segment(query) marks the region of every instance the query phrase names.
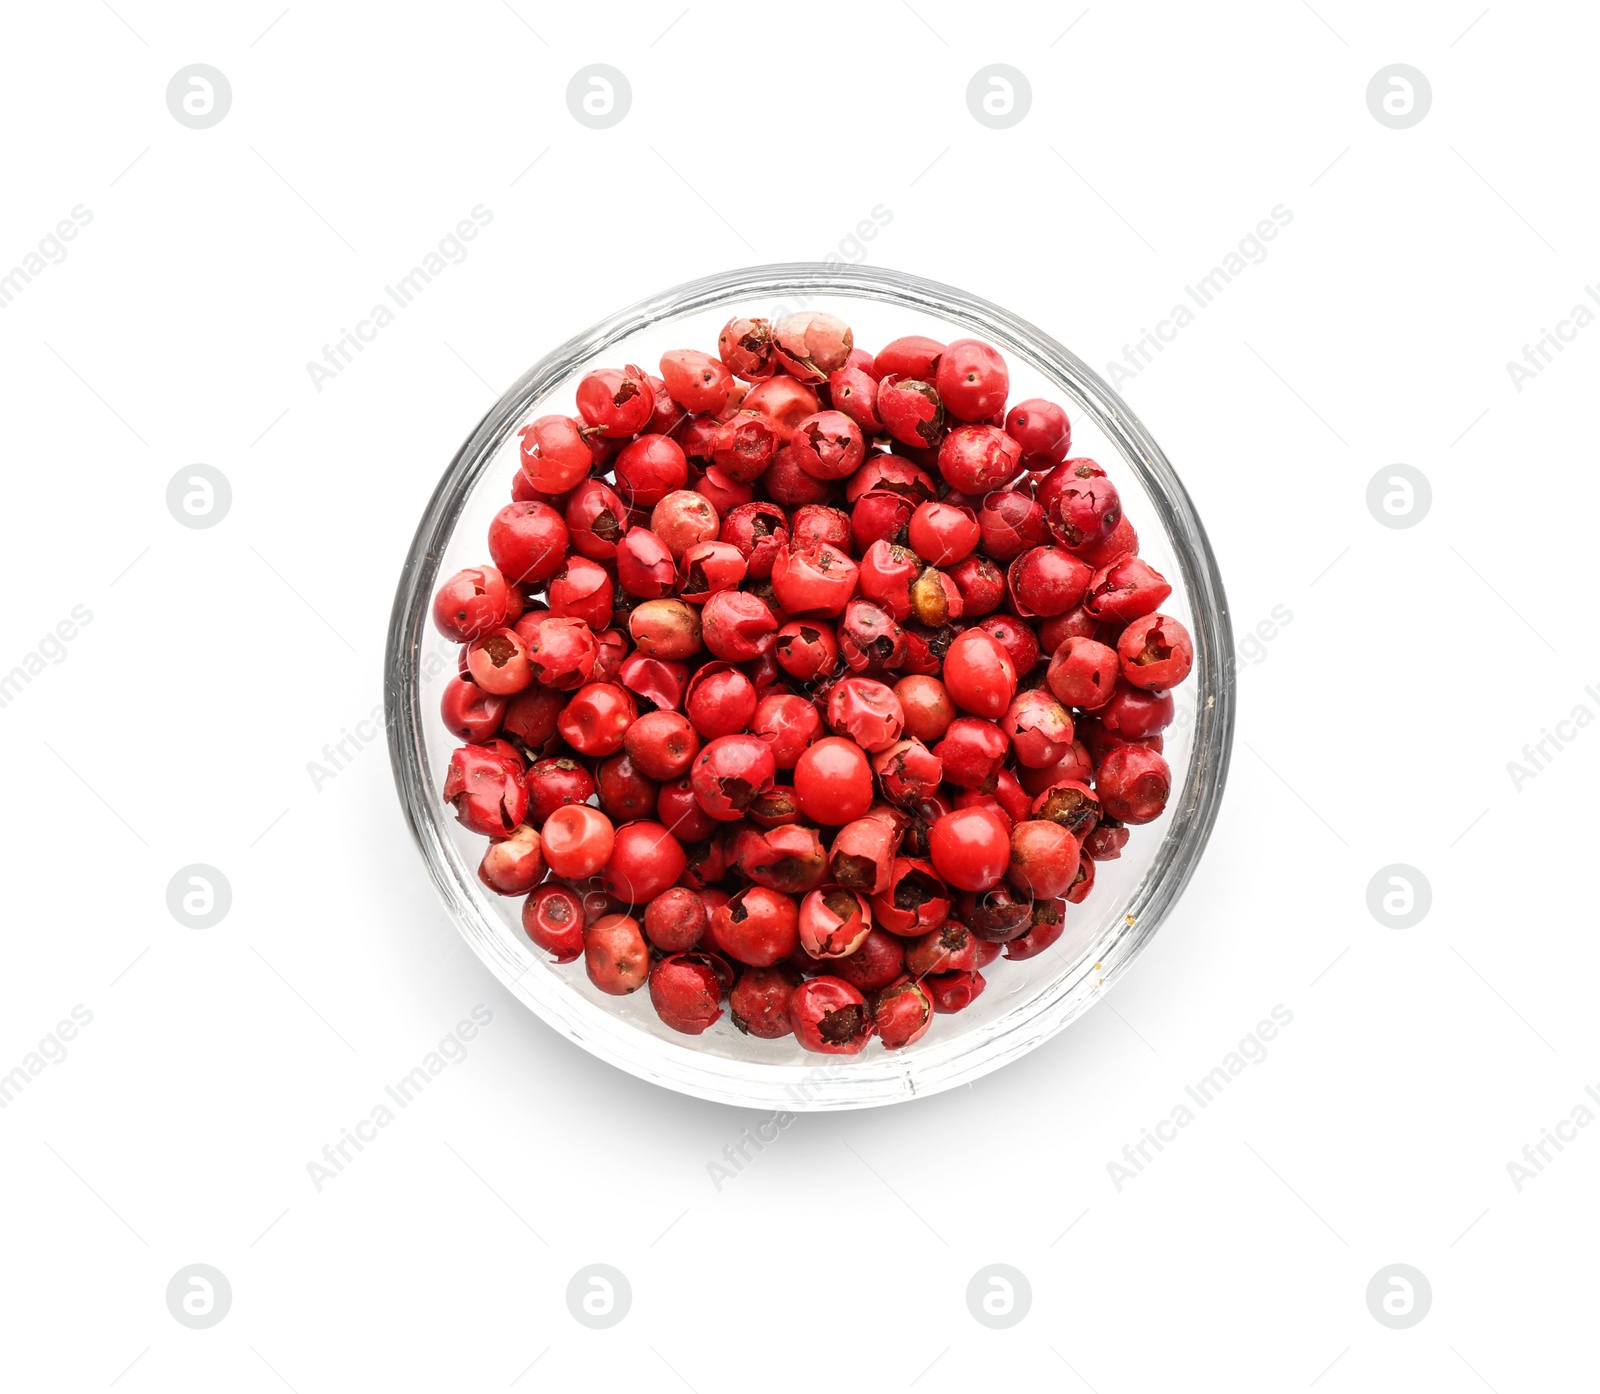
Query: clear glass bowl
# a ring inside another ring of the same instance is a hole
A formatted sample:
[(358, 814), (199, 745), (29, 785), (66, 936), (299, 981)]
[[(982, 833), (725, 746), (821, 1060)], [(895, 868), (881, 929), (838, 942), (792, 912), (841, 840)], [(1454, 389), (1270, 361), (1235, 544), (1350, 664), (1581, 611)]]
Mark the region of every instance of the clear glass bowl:
[[(1223, 587), (1205, 531), (1175, 471), (1127, 405), (1082, 361), (1023, 319), (961, 290), (878, 268), (799, 263), (734, 270), (676, 287), (607, 318), (539, 360), (486, 414), (446, 470), (422, 517), (396, 592), (386, 656), (386, 706), (391, 760), (406, 816), (439, 894), (467, 942), (510, 990), (551, 1026), (614, 1066), (675, 1090), (742, 1107), (827, 1110), (884, 1105), (968, 1083), (1045, 1042), (1091, 1005), (1124, 971), (1157, 930), (1183, 890), (1206, 844), (1222, 796), (1233, 732), (1233, 650)], [(1134, 830), (1121, 859), (1097, 865), (1097, 887), (1082, 905), (1068, 907), (1068, 930), (1051, 951), (1021, 962), (995, 961), (985, 993), (961, 1014), (938, 1017), (922, 1041), (893, 1053), (874, 1044), (854, 1057), (808, 1055), (794, 1040), (762, 1041), (740, 1035), (726, 1017), (700, 1038), (673, 1033), (657, 1019), (644, 991), (619, 999), (598, 993), (578, 963), (555, 966), (521, 932), (518, 900), (488, 893), (475, 873), (485, 843), (459, 826), (439, 795), (454, 740), (439, 718), (439, 692), (456, 667), (455, 650), (432, 629), (429, 603), (440, 577), (485, 560), (487, 523), (507, 500), (519, 458), (518, 427), (540, 414), (572, 411), (575, 384), (590, 368), (635, 362), (653, 369), (663, 351), (679, 346), (709, 348), (732, 313), (776, 315), (801, 308), (827, 309), (853, 326), (857, 342), (870, 348), (904, 334), (984, 338), (1005, 352), (1012, 375), (1011, 400), (1044, 395), (1064, 402), (1073, 421), (1073, 452), (1105, 463), (1141, 536), (1141, 553), (1174, 584), (1165, 609), (1188, 626), (1196, 646), (1195, 672), (1178, 692), (1178, 715), (1165, 740), (1175, 786), (1162, 819)]]

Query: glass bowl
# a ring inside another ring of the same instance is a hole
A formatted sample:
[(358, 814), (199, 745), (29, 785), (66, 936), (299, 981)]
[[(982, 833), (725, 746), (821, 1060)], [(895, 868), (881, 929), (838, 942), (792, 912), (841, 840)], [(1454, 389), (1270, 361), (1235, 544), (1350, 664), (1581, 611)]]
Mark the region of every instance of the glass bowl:
[[(964, 291), (883, 269), (796, 262), (726, 272), (678, 286), (611, 316), (540, 359), (486, 414), (446, 470), (425, 510), (401, 574), (391, 619), (386, 656), (386, 709), (390, 753), (401, 802), (436, 889), (466, 941), (510, 990), (551, 1026), (605, 1061), (662, 1086), (736, 1106), (794, 1111), (860, 1108), (896, 1102), (969, 1083), (1047, 1041), (1087, 1008), (1124, 972), (1160, 926), (1188, 882), (1208, 839), (1224, 788), (1234, 721), (1232, 640), (1223, 587), (1203, 526), (1175, 471), (1128, 406), (1080, 359), (1028, 322)], [(765, 1041), (740, 1035), (726, 1016), (699, 1038), (674, 1033), (658, 1020), (644, 990), (624, 998), (606, 997), (589, 983), (581, 962), (554, 966), (520, 927), (520, 900), (491, 894), (475, 875), (485, 842), (459, 826), (440, 794), (454, 739), (439, 719), (440, 690), (456, 668), (456, 650), (432, 629), (429, 606), (439, 578), (487, 560), (487, 523), (507, 501), (519, 460), (518, 427), (540, 414), (572, 412), (575, 383), (591, 368), (634, 362), (653, 369), (663, 351), (677, 347), (709, 348), (734, 312), (771, 317), (802, 308), (826, 309), (852, 325), (858, 343), (872, 348), (903, 334), (983, 338), (1003, 350), (1012, 373), (1011, 400), (1043, 395), (1064, 402), (1073, 422), (1073, 452), (1105, 463), (1139, 532), (1142, 553), (1175, 587), (1163, 610), (1187, 624), (1195, 644), (1194, 673), (1178, 691), (1178, 714), (1165, 739), (1174, 788), (1162, 818), (1133, 832), (1120, 859), (1097, 864), (1095, 891), (1080, 905), (1068, 907), (1067, 931), (1051, 950), (1020, 963), (999, 958), (986, 973), (987, 991), (962, 1013), (939, 1016), (919, 1043), (892, 1053), (875, 1042), (855, 1057), (809, 1055), (793, 1040)]]

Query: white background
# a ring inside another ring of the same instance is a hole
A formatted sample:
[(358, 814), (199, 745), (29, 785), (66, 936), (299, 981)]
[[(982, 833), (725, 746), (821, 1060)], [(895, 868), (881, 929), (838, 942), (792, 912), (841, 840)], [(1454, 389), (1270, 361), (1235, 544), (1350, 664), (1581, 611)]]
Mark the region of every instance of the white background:
[[(0, 713), (8, 792), (0, 1072), (20, 1063), (80, 1003), (94, 1019), (0, 1114), (6, 1210), (1, 1370), (16, 1389), (348, 1389), (969, 1387), (1533, 1390), (1588, 1381), (1600, 1129), (1586, 1128), (1518, 1191), (1506, 1166), (1600, 1086), (1594, 1011), (1593, 726), (1517, 789), (1506, 765), (1600, 686), (1587, 568), (1597, 496), (1592, 402), (1600, 328), (1586, 330), (1519, 393), (1505, 367), (1598, 284), (1593, 13), (1578, 5), (1294, 3), (844, 6), (231, 5), (65, 2), (9, 10), (0, 268), (18, 264), (79, 203), (93, 221), (0, 312), (7, 518), (0, 673), (21, 662), (79, 604), (94, 618)], [(956, 283), (1030, 317), (1102, 370), (1280, 203), (1293, 222), (1124, 392), (1184, 476), (1217, 546), (1240, 640), (1280, 605), (1293, 615), (1240, 671), (1241, 724), (1220, 825), (1187, 897), (1110, 1001), (1034, 1055), (964, 1091), (873, 1113), (802, 1117), (719, 1192), (706, 1168), (758, 1118), (655, 1090), (598, 1063), (527, 1015), (465, 948), (434, 902), (376, 745), (316, 790), (306, 766), (380, 702), (383, 630), (401, 558), (437, 474), (495, 395), (548, 348), (615, 308), (695, 274), (834, 252)], [(469, 252), (321, 393), (304, 366), (479, 203), (494, 215)], [(479, 1003), (494, 1014), (466, 1056), (319, 1193), (306, 1168)], [(1280, 1002), (1295, 1015), (1259, 1062), (1120, 1191), (1106, 1168)], [(568, 1314), (567, 1281), (592, 1262), (626, 1273), (633, 1306), (620, 1326), (589, 1331)], [(170, 477), (202, 461), (228, 477), (232, 509), (212, 530), (179, 527), (164, 502)], [(187, 863), (219, 867), (234, 897), (220, 925), (195, 931), (167, 913), (166, 884)], [(968, 113), (967, 81), (995, 61), (1026, 73), (1033, 104), (1019, 125), (992, 131)], [(226, 1274), (233, 1304), (220, 1325), (191, 1331), (168, 1314), (167, 1281), (194, 1262)], [(197, 61), (227, 75), (233, 105), (210, 130), (181, 126), (164, 102), (171, 75)], [(1419, 125), (1389, 130), (1367, 108), (1368, 79), (1396, 61), (1427, 74), (1433, 105)], [(1368, 1312), (1367, 1282), (1395, 1262), (1426, 1274), (1433, 1304), (1420, 1325), (1391, 1331)], [(1384, 528), (1367, 509), (1368, 480), (1398, 461), (1427, 476), (1433, 506), (1417, 527)], [(597, 61), (628, 75), (632, 110), (604, 132), (569, 115), (568, 78)], [(1433, 887), (1429, 915), (1399, 931), (1368, 912), (1367, 883), (1391, 862), (1416, 867)], [(998, 1332), (968, 1315), (967, 1281), (992, 1262), (1027, 1275), (1030, 1313)], [(894, 216), (870, 244), (848, 239), (877, 204)]]

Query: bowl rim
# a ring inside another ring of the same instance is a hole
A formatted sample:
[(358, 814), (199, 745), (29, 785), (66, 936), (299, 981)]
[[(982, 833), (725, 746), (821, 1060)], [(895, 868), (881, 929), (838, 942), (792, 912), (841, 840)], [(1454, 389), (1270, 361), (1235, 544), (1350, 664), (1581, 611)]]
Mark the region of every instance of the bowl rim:
[[(1208, 536), (1182, 481), (1138, 417), (1097, 373), (1056, 339), (997, 305), (957, 288), (887, 268), (817, 262), (794, 262), (743, 267), (691, 280), (630, 305), (567, 340), (535, 363), (490, 407), (457, 452), (429, 499), (405, 559), (388, 626), (384, 674), (387, 744), (402, 811), (431, 878), (458, 930), (501, 982), (542, 1020), (595, 1055), (643, 1079), (704, 1099), (736, 1106), (796, 1111), (870, 1107), (932, 1094), (974, 1081), (1052, 1038), (1115, 984), (1163, 923), (1194, 872), (1215, 823), (1230, 763), (1235, 717), (1235, 657), (1226, 594)], [(686, 1049), (662, 1050), (662, 1042), (594, 1004), (548, 973), (529, 973), (541, 961), (529, 940), (515, 946), (473, 903), (475, 875), (448, 837), (448, 821), (428, 773), (421, 691), (421, 644), (441, 559), (470, 495), (510, 431), (531, 406), (583, 363), (633, 334), (737, 298), (784, 297), (802, 309), (805, 296), (846, 295), (894, 304), (954, 320), (1029, 363), (1105, 433), (1141, 481), (1174, 549), (1192, 612), (1194, 738), (1181, 797), (1150, 867), (1132, 892), (1122, 926), (1091, 966), (1086, 961), (1010, 1011), (929, 1051), (818, 1058), (804, 1065), (746, 1061)]]

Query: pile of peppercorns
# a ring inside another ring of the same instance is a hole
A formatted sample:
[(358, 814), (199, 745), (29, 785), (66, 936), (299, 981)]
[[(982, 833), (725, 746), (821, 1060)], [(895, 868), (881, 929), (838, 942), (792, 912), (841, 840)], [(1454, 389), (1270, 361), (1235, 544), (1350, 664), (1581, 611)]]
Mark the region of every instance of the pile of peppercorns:
[(1161, 737), (1194, 656), (1190, 634), (1158, 609), (1172, 588), (1144, 559), (1113, 482), (1093, 459), (1070, 458), (1071, 424), (1060, 405), (1035, 398), (1007, 408), (1009, 373), (999, 352), (977, 339), (899, 338), (872, 356), (832, 314), (730, 319), (713, 355), (687, 348), (663, 355), (659, 378), (633, 365), (589, 372), (576, 387), (576, 416), (547, 415), (522, 428), (519, 475), (487, 534), (491, 564), (459, 571), (437, 591), (434, 623), (464, 649), (441, 702), (444, 722), (458, 738), (443, 791), (464, 826), (491, 839), (478, 874), (496, 893), (520, 897), (527, 936), (562, 964), (583, 956), (590, 981), (614, 996), (644, 988), (667, 1026), (697, 1036), (728, 1011), (739, 1031), (835, 1055), (906, 1046), (981, 994), (992, 961), (1037, 956), (1062, 936), (1064, 909), (1092, 892), (1096, 863), (1118, 857), (1133, 825), (1158, 818), (1171, 792)]

